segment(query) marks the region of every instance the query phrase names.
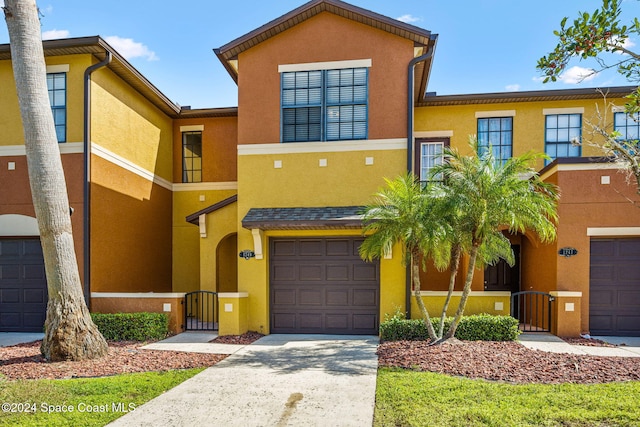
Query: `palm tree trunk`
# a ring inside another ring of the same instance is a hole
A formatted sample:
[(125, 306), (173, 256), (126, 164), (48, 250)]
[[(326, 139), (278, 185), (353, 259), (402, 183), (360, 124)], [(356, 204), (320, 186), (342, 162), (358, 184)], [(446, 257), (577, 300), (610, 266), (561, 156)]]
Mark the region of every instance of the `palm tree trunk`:
[(45, 326), (45, 336), (40, 349), (47, 360), (79, 360), (105, 356), (108, 349), (106, 342), (92, 321), (84, 300), (74, 247), (67, 190), (48, 95), (46, 80), (46, 69), (42, 45), (38, 12), (35, 0), (5, 0), (4, 11), (9, 34), (13, 68), (24, 131), (26, 154), (31, 191), (43, 249), (49, 298)]
[(459, 267), (459, 263), (461, 255), (461, 249), (460, 245), (455, 245), (452, 250), (452, 259), (450, 271), (450, 279), (448, 291), (446, 298), (444, 303), (439, 325), (438, 336), (440, 338), (443, 336), (444, 322), (453, 291), (454, 291), (455, 283)]
[(411, 257), (412, 277), (413, 287), (414, 296), (420, 311), (423, 317), (423, 320), (427, 328), (428, 334), (432, 341), (436, 341), (438, 338), (433, 327), (429, 314), (425, 306), (421, 296), (421, 288), (420, 277), (419, 275), (420, 271), (419, 264), (415, 262), (415, 258), (413, 254)]
[(474, 243), (470, 252), (469, 264), (461, 299), (456, 313), (447, 333), (444, 337), (445, 340), (454, 337), (458, 325), (463, 314), (470, 291), (475, 269), (475, 265), (479, 247), (479, 243)]

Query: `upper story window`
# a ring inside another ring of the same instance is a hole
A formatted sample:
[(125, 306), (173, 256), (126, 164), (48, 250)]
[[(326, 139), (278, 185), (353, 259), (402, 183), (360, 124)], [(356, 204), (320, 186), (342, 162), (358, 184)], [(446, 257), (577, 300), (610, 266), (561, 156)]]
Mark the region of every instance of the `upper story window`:
[(620, 138), (623, 140), (636, 140), (640, 139), (640, 114), (638, 113), (630, 115), (624, 112), (614, 112), (614, 131), (620, 132)]
[(368, 68), (346, 68), (345, 69), (283, 72), (281, 76), (282, 132), (282, 142), (332, 141), (366, 139), (368, 128)]
[(491, 117), (487, 118), (478, 118), (477, 127), (478, 149), (480, 154), (486, 153), (490, 146), (495, 160), (503, 163), (508, 159), (512, 157), (513, 135), (513, 117)]
[(545, 116), (545, 151), (547, 155), (553, 159), (560, 157), (581, 157), (581, 146), (580, 146), (582, 123), (582, 114), (575, 113), (573, 114), (550, 114)]
[(182, 182), (187, 183), (202, 182), (202, 131), (188, 131), (186, 132), (182, 132), (182, 157), (183, 161), (182, 176)]
[(57, 73), (47, 73), (47, 84), (50, 103), (53, 115), (57, 138), (58, 143), (66, 142), (66, 125), (67, 119), (66, 108), (66, 72), (61, 72)]

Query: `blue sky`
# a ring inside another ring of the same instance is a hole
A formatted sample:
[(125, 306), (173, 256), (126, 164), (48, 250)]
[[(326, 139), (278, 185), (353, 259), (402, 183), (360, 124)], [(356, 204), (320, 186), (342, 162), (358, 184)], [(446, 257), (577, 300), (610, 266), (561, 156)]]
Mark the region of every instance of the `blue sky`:
[[(237, 106), (237, 87), (216, 57), (212, 50), (303, 4), (305, 0), (238, 0), (230, 2), (215, 0), (189, 0), (181, 2), (164, 2), (145, 0), (82, 1), (78, 0), (42, 0), (38, 2), (43, 15), (41, 19), (44, 38), (77, 37), (99, 35), (106, 39), (171, 100), (181, 105), (190, 105), (194, 108)], [(601, 5), (601, 0), (393, 0), (350, 0), (353, 4), (393, 18), (400, 19), (439, 34), (437, 50), (428, 90), (443, 94), (473, 93), (627, 85), (626, 81), (614, 72), (603, 73), (588, 81), (579, 83), (570, 75), (562, 82), (543, 85), (535, 68), (537, 59), (555, 46), (553, 31), (564, 16), (575, 17), (578, 11), (592, 11)], [(640, 16), (640, 0), (623, 0), (623, 21), (630, 22), (632, 16)], [(0, 43), (9, 43), (6, 25), (0, 25)], [(588, 68), (590, 64), (576, 62), (572, 65)], [(640, 42), (632, 38), (633, 45)]]

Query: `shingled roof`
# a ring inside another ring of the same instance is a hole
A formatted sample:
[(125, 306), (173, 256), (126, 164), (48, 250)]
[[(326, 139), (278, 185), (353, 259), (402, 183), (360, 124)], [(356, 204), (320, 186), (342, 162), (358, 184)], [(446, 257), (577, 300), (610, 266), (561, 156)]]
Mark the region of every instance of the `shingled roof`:
[(325, 229), (358, 229), (362, 227), (362, 217), (361, 213), (365, 207), (359, 206), (343, 206), (339, 207), (306, 207), (284, 208), (251, 208), (242, 221), (242, 226), (247, 229), (280, 230)]

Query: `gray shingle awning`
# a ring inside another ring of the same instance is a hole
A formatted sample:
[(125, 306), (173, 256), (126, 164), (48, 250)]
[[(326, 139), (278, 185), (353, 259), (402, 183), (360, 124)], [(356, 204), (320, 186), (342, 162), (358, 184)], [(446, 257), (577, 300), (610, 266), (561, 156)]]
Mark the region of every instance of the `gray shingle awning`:
[(361, 213), (365, 208), (362, 206), (342, 206), (340, 207), (309, 207), (287, 208), (251, 208), (242, 221), (242, 226), (247, 229), (278, 230), (326, 229), (358, 229), (362, 228), (362, 217)]

